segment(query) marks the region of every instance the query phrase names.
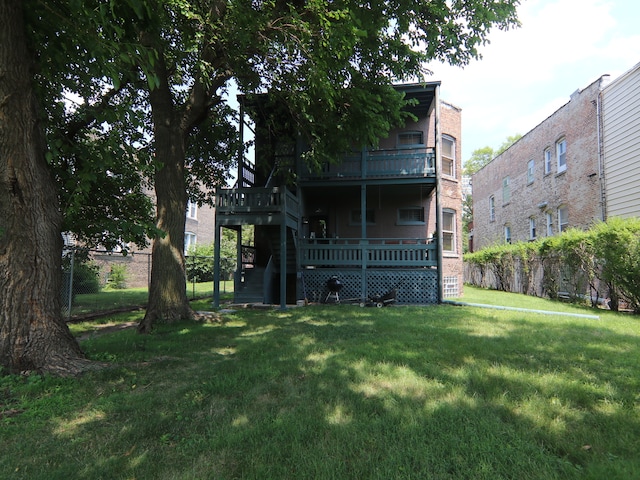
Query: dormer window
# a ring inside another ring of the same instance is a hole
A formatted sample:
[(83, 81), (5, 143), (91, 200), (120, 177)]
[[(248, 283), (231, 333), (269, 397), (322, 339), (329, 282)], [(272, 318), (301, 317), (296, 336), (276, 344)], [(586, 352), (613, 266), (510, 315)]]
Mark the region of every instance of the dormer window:
[(397, 141), (398, 146), (405, 146), (424, 145), (423, 135), (423, 131), (406, 131), (398, 134)]

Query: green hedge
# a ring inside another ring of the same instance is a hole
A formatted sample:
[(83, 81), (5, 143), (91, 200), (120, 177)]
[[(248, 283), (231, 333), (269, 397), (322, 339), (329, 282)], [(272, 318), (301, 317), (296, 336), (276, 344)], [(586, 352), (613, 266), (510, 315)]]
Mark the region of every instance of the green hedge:
[(608, 297), (611, 310), (617, 310), (622, 300), (636, 313), (640, 313), (640, 218), (627, 219), (613, 218), (605, 222), (598, 223), (588, 231), (570, 229), (560, 235), (535, 241), (491, 246), (476, 252), (464, 254), (465, 263), (477, 268), (483, 278), (488, 271), (492, 272), (495, 278), (494, 288), (507, 291), (514, 291), (513, 286), (516, 270), (521, 274), (523, 293), (530, 293), (529, 285), (532, 280), (532, 273), (536, 267), (542, 268), (542, 291), (537, 293), (554, 298), (559, 297), (562, 278), (568, 295), (576, 300), (589, 293), (593, 302), (602, 297)]

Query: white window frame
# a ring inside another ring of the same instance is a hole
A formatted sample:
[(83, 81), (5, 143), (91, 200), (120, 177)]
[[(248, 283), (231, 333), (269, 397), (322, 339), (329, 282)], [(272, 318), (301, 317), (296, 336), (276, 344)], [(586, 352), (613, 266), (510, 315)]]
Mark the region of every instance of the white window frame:
[(197, 242), (197, 237), (195, 233), (188, 231), (186, 233), (185, 231), (184, 242), (184, 252), (186, 255), (188, 251), (191, 246), (195, 246)]
[[(456, 163), (456, 143), (454, 138), (447, 135), (442, 135), (442, 150), (441, 154), (442, 162), (442, 174), (449, 177), (456, 177), (456, 171), (455, 167)], [(449, 149), (445, 149), (445, 143), (451, 144)], [(445, 162), (449, 166), (445, 169)], [(447, 151), (447, 154), (444, 152)]]
[(569, 225), (568, 214), (568, 207), (564, 206), (560, 206), (557, 210), (558, 232), (561, 233), (567, 230)]
[(557, 169), (557, 173), (561, 173), (567, 170), (567, 161), (566, 157), (567, 151), (566, 139), (562, 138), (556, 142)]
[(511, 177), (507, 176), (503, 178), (502, 183), (502, 197), (503, 205), (507, 204), (509, 203), (511, 199), (510, 182), (510, 178)]
[(504, 227), (504, 237), (505, 243), (511, 244), (512, 242), (511, 228), (510, 224), (505, 224)]
[(530, 184), (534, 182), (535, 166), (534, 160), (530, 159), (528, 162), (527, 167), (527, 183)]
[(549, 213), (546, 213), (546, 226), (547, 236), (553, 236), (553, 217), (552, 213), (547, 212)]
[(197, 211), (198, 207), (197, 203), (189, 199), (187, 205), (187, 218), (193, 219), (197, 219)]
[[(442, 209), (442, 223), (443, 251), (444, 253), (455, 254), (457, 249), (456, 234), (456, 224), (457, 220), (456, 215), (456, 211), (451, 209)], [(449, 217), (450, 223), (449, 228), (445, 229), (446, 222), (445, 217)], [(445, 237), (449, 239), (449, 241), (445, 241)], [(451, 249), (448, 248), (450, 242)]]
[(547, 174), (551, 173), (552, 163), (552, 152), (551, 148), (546, 148), (544, 151), (544, 173)]
[(494, 222), (496, 217), (495, 212), (495, 198), (493, 195), (489, 197), (489, 220), (490, 222)]

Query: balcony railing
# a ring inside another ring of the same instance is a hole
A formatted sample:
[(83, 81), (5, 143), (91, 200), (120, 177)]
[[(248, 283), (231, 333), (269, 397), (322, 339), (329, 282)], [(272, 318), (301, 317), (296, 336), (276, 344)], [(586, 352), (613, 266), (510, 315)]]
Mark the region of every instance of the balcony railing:
[(413, 239), (379, 238), (366, 239), (352, 238), (339, 238), (335, 239), (300, 239), (298, 243), (302, 267), (407, 267), (432, 267), (437, 266), (437, 252), (436, 243), (431, 239)]
[(297, 222), (299, 203), (297, 197), (285, 188), (277, 187), (266, 188), (252, 187), (247, 188), (221, 189), (216, 193), (216, 213), (221, 215), (238, 214), (245, 214), (250, 215), (262, 214), (269, 215), (284, 214), (289, 221)]
[(322, 171), (310, 171), (303, 165), (300, 177), (304, 180), (319, 179), (350, 179), (420, 177), (428, 177), (435, 176), (435, 151), (431, 148), (420, 147), (416, 148), (380, 150), (365, 151), (343, 157), (340, 163), (323, 165)]

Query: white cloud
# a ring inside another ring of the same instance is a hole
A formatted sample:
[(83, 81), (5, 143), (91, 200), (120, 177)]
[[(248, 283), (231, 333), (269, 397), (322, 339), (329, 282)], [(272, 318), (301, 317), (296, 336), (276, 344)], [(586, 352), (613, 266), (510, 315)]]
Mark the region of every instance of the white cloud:
[(522, 27), (507, 31), (494, 30), (490, 36), (491, 43), (481, 49), (483, 59), (473, 62), (464, 69), (440, 64), (430, 64), (434, 74), (431, 79), (442, 81), (442, 97), (463, 109), (463, 159), (468, 158), (475, 149), (489, 146), (496, 148), (510, 135), (527, 132), (568, 101), (571, 93), (590, 84), (605, 73), (616, 77), (640, 61), (640, 36), (637, 32), (636, 20), (640, 17), (640, 2), (632, 0), (525, 0), (518, 12)]

